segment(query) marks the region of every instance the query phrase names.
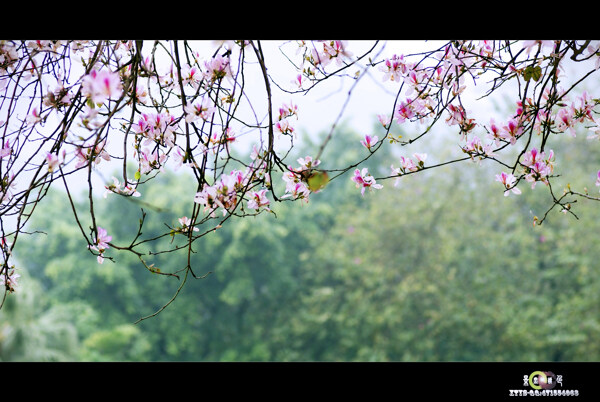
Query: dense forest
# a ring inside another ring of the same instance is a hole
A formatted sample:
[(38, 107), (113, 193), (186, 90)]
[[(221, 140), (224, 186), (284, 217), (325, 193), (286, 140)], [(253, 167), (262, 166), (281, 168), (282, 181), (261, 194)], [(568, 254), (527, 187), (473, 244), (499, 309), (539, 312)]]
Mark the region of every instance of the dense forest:
[[(51, 192), (31, 223), (32, 240), (20, 244), (14, 255), (22, 264), (20, 290), (9, 297), (0, 313), (0, 361), (521, 361), (600, 361), (600, 250), (597, 233), (600, 212), (596, 203), (577, 203), (578, 219), (554, 209), (542, 226), (533, 226), (533, 217), (543, 215), (550, 204), (547, 192), (525, 191), (519, 196), (502, 197), (503, 187), (495, 181), (493, 166), (467, 162), (403, 178), (400, 182), (386, 181), (376, 197), (358, 192), (348, 174), (332, 181), (323, 191), (312, 195), (309, 203), (283, 203), (276, 214), (265, 213), (233, 222), (195, 242), (192, 267), (198, 278), (161, 275), (144, 268), (135, 254), (120, 253), (100, 266), (78, 234), (79, 229), (65, 209), (70, 207), (60, 189)], [(111, 195), (95, 205), (111, 235), (121, 239), (133, 238), (138, 228), (123, 216), (142, 218), (142, 212), (159, 218), (145, 222), (143, 236), (150, 237), (165, 230), (154, 222), (175, 226), (194, 192), (184, 174), (164, 174), (147, 184), (143, 201)], [(589, 150), (585, 136), (564, 140), (557, 165), (568, 168), (590, 192), (598, 192), (589, 173), (600, 166), (600, 157)], [(356, 145), (362, 136), (348, 127), (339, 130), (350, 146), (327, 149), (323, 160), (338, 166), (358, 158), (351, 153), (365, 151)], [(170, 252), (144, 256), (147, 265), (165, 272), (187, 253)], [(369, 171), (388, 170), (397, 157), (389, 152), (368, 160)], [(175, 295), (182, 280), (187, 282), (174, 301), (154, 317), (139, 320), (160, 310)], [(177, 246), (179, 234), (160, 240)], [(316, 144), (308, 142), (298, 152), (298, 158)], [(52, 235), (35, 230), (52, 226)], [(446, 145), (438, 144), (437, 151), (444, 152)]]

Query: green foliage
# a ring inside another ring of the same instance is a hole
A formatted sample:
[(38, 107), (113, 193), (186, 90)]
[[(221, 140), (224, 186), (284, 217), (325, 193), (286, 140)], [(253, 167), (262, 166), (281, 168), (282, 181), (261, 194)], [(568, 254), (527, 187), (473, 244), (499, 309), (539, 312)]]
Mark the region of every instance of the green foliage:
[(110, 329), (97, 331), (88, 337), (83, 343), (82, 359), (86, 361), (112, 361), (118, 356), (120, 361), (144, 361), (151, 347), (151, 345), (142, 333), (139, 328), (131, 324), (122, 324)]
[(25, 273), (22, 278), (23, 283), (20, 287), (19, 292), (9, 297), (0, 313), (0, 361), (24, 361), (28, 362), (43, 361), (68, 361), (76, 359), (78, 347), (77, 328), (71, 320), (70, 312), (67, 306), (57, 305), (50, 305), (48, 299), (44, 297), (40, 284), (33, 278)]

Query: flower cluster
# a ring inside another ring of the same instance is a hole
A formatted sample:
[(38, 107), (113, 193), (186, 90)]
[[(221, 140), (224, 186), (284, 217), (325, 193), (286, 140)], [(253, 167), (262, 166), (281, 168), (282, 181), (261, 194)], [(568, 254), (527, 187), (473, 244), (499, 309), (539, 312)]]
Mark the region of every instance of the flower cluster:
[(312, 170), (320, 164), (320, 160), (314, 160), (309, 156), (297, 159), (297, 161), (301, 167), (296, 168), (288, 167), (288, 171), (284, 172), (282, 179), (286, 184), (285, 193), (282, 198), (288, 198), (302, 200), (307, 203), (309, 202), (310, 188), (308, 187), (307, 180)]
[[(415, 172), (424, 168), (425, 161), (427, 158), (427, 154), (423, 153), (414, 153), (413, 157), (416, 161), (416, 162), (412, 159), (400, 156), (400, 167), (396, 168), (391, 164), (391, 174), (394, 176), (400, 176), (411, 172)], [(395, 185), (397, 186), (399, 178), (397, 178)]]
[(470, 156), (473, 161), (480, 161), (485, 158), (490, 157), (496, 156), (493, 150), (492, 144), (483, 144), (480, 138), (474, 135), (469, 141), (468, 139), (464, 146), (461, 146), (462, 151)]
[(76, 169), (86, 166), (91, 162), (97, 165), (103, 160), (110, 161), (111, 157), (105, 149), (107, 141), (103, 140), (94, 145), (86, 145), (78, 146), (75, 150), (75, 154), (77, 162), (75, 166)]
[(115, 177), (113, 175), (113, 184), (107, 185), (105, 187), (106, 190), (103, 196), (105, 199), (109, 193), (114, 193), (123, 195), (127, 196), (140, 197), (141, 195), (136, 189), (136, 183), (128, 183), (124, 185)]
[(501, 142), (507, 142), (513, 145), (516, 144), (517, 140), (523, 133), (523, 126), (521, 123), (521, 121), (515, 118), (512, 118), (506, 122), (506, 124), (499, 126), (492, 118), (488, 127), (489, 137), (495, 142), (496, 146), (499, 146)]
[[(0, 126), (4, 133), (0, 147), (0, 213), (29, 210), (23, 202), (34, 202), (35, 197), (16, 197), (12, 194), (28, 194), (36, 188), (19, 188), (14, 177), (37, 163), (49, 183), (84, 167), (95, 168), (101, 163), (119, 159), (126, 170), (133, 156), (138, 166), (133, 181), (113, 177), (113, 184), (105, 184), (105, 197), (110, 193), (139, 197), (138, 187), (152, 177), (140, 177), (163, 172), (170, 157), (176, 170), (185, 163), (190, 167), (199, 186), (193, 200), (212, 218), (220, 209), (224, 215), (267, 212), (273, 207), (269, 197), (273, 169), (280, 169), (285, 190), (282, 198), (305, 202), (328, 183), (329, 176), (311, 156), (298, 159), (294, 168), (284, 160), (292, 153), (279, 152), (280, 144), (264, 143), (265, 120), (276, 120), (267, 128), (282, 135), (277, 140), (295, 140), (299, 108), (290, 100), (266, 115), (254, 107), (254, 94), (247, 91), (247, 63), (262, 67), (259, 74), (267, 70), (260, 52), (235, 53), (240, 42), (226, 41), (216, 45), (220, 48), (205, 59), (188, 44), (167, 46), (133, 41), (0, 41), (0, 91), (10, 98)], [(354, 60), (345, 41), (300, 42), (301, 63), (293, 63), (293, 93), (305, 93), (330, 77), (359, 78), (368, 68), (377, 67), (385, 86), (399, 87), (390, 116), (378, 115), (386, 135), (367, 134), (359, 140), (369, 158), (388, 138), (391, 143), (402, 143), (390, 134), (391, 123), (426, 123), (425, 133), (403, 143), (408, 145), (427, 133), (438, 121), (461, 135), (460, 149), (475, 162), (490, 157), (505, 166), (514, 166), (499, 159), (495, 153), (527, 140), (527, 146), (510, 155), (521, 155), (519, 170), (497, 174), (495, 179), (503, 185), (504, 195), (520, 194), (517, 184), (522, 180), (534, 188), (539, 181), (549, 186), (554, 169), (554, 152), (543, 153), (552, 134), (564, 133), (574, 136), (581, 125), (587, 125), (592, 134), (588, 138), (600, 138), (600, 121), (594, 119), (599, 101), (585, 92), (572, 101), (575, 85), (565, 91), (557, 86), (565, 71), (562, 62), (567, 54), (600, 66), (600, 44), (585, 42), (587, 49), (577, 49), (577, 42), (525, 41), (522, 49), (515, 49), (513, 43), (488, 41), (454, 41), (433, 50), (373, 60), (375, 46)], [(495, 74), (490, 93), (511, 78), (520, 83), (516, 111), (487, 124), (476, 122), (466, 91), (467, 83), (479, 84), (487, 70)], [(416, 153), (390, 166), (397, 185), (401, 176), (425, 169), (426, 153)], [(383, 188), (366, 168), (358, 169), (353, 161), (351, 181), (364, 192)], [(104, 228), (96, 227), (89, 248), (97, 252), (100, 264), (112, 238)], [(236, 146), (255, 133), (262, 148), (247, 155), (240, 154)], [(193, 234), (203, 222), (182, 216), (174, 232)], [(12, 292), (18, 275), (3, 269), (3, 283)], [(259, 77), (261, 86), (277, 74), (273, 71)], [(551, 70), (560, 80), (545, 79)], [(118, 130), (124, 135), (115, 141), (113, 133)], [(30, 148), (37, 152), (35, 157), (26, 154)], [(64, 158), (67, 150), (72, 159)], [(600, 187), (600, 171), (596, 183)]]
[(232, 72), (231, 71), (230, 61), (228, 57), (218, 55), (204, 62), (204, 69), (203, 73), (204, 77), (208, 82), (212, 83), (221, 81), (225, 77), (231, 76)]
[(292, 135), (296, 132), (290, 121), (290, 117), (294, 116), (298, 119), (298, 107), (292, 103), (288, 104), (283, 104), (279, 109), (279, 113), (277, 122), (275, 124), (275, 129), (278, 133)]
[(345, 60), (352, 57), (353, 53), (347, 50), (347, 41), (333, 40), (331, 41), (323, 41), (321, 50), (315, 47), (312, 51), (312, 55), (314, 63), (326, 66), (333, 61), (338, 65), (342, 65)]
[(448, 104), (448, 115), (446, 119), (446, 122), (449, 126), (458, 125), (460, 130), (460, 135), (465, 135), (471, 132), (475, 128), (476, 124), (474, 119), (467, 117), (467, 112), (462, 105)]
[(174, 134), (178, 127), (175, 117), (166, 111), (161, 113), (143, 113), (139, 118), (138, 122), (133, 125), (133, 131), (143, 138), (143, 145), (157, 144), (170, 147), (174, 146), (175, 138), (175, 134)]
[(382, 79), (384, 82), (388, 80), (398, 82), (402, 80), (402, 77), (406, 75), (408, 70), (413, 67), (408, 65), (403, 55), (398, 56), (394, 54), (391, 58), (385, 59), (383, 65), (379, 67), (379, 71), (383, 72), (384, 74)]
[(525, 180), (532, 183), (532, 188), (534, 188), (537, 182), (542, 182), (548, 185), (548, 178), (552, 173), (554, 169), (554, 153), (551, 149), (547, 157), (544, 152), (540, 152), (534, 147), (531, 151), (525, 153), (522, 161), (525, 171)]
[(237, 193), (243, 191), (248, 183), (247, 178), (242, 171), (235, 170), (226, 175), (224, 175), (211, 186), (205, 185), (200, 192), (196, 193), (194, 200), (197, 203), (204, 206), (204, 210), (210, 212), (211, 216), (214, 216), (214, 212), (220, 207), (224, 216), (235, 209), (238, 204), (239, 197)]

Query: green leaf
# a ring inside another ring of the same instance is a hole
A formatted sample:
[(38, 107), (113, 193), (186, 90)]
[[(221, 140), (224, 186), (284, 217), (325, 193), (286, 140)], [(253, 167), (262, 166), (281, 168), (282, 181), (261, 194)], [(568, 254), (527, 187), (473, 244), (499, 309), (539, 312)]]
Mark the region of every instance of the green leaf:
[(328, 174), (325, 172), (314, 172), (308, 179), (308, 186), (311, 192), (316, 192), (324, 188), (328, 184), (329, 180)]
[(135, 180), (139, 181), (141, 177), (141, 174), (139, 170), (137, 171), (136, 171), (134, 176)]
[(537, 82), (541, 77), (542, 73), (542, 70), (540, 66), (529, 66), (525, 68), (524, 73), (524, 78), (527, 82), (531, 79), (532, 79)]

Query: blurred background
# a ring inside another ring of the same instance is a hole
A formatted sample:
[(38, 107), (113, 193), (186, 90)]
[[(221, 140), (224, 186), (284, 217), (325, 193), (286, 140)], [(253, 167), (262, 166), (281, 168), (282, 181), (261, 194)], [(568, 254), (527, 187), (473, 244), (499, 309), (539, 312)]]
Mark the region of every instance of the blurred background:
[[(99, 265), (87, 249), (70, 214), (64, 212), (67, 200), (60, 190), (53, 191), (40, 207), (30, 229), (43, 231), (18, 244), (15, 255), (21, 266), (20, 289), (9, 297), (0, 313), (0, 361), (596, 361), (600, 359), (599, 270), (600, 252), (597, 233), (598, 205), (592, 202), (576, 204), (579, 221), (556, 210), (540, 228), (532, 225), (533, 215), (542, 216), (551, 201), (544, 188), (525, 189), (520, 197), (502, 197), (502, 187), (494, 181), (494, 165), (466, 163), (404, 177), (397, 187), (385, 180), (383, 190), (362, 197), (347, 175), (335, 180), (323, 191), (313, 195), (309, 204), (289, 203), (277, 205), (277, 216), (267, 214), (231, 222), (195, 244), (192, 265), (197, 275), (209, 274), (203, 279), (189, 279), (176, 300), (157, 316), (134, 324), (139, 318), (151, 314), (171, 299), (180, 282), (175, 278), (150, 274), (133, 254), (106, 253), (117, 260)], [(164, 174), (145, 187), (146, 206), (112, 195), (97, 205), (105, 226), (115, 239), (133, 239), (142, 207), (148, 213), (143, 236), (163, 234), (164, 223), (177, 224), (177, 218), (190, 214), (190, 189), (185, 175)], [(584, 135), (565, 139), (556, 164), (582, 180), (571, 185), (590, 185), (595, 179), (589, 175), (600, 163), (598, 155), (589, 148)], [(339, 167), (365, 150), (355, 145), (361, 136), (349, 127), (341, 127), (340, 146), (327, 148), (323, 159)], [(185, 254), (168, 253), (150, 256), (147, 262), (161, 268), (184, 266)], [(387, 172), (394, 161), (393, 146), (369, 161), (366, 167)], [(307, 141), (298, 151), (299, 157), (316, 146)], [(439, 153), (449, 146), (439, 143)]]

